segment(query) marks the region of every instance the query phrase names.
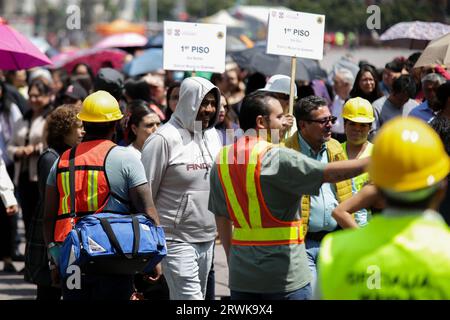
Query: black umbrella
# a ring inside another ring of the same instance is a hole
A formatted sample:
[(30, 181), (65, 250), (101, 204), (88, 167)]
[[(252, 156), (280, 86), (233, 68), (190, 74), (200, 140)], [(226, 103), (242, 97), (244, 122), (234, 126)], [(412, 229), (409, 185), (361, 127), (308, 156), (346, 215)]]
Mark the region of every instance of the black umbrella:
[[(265, 43), (264, 45), (258, 45), (252, 48), (237, 52), (230, 53), (231, 56), (236, 63), (242, 68), (252, 72), (258, 72), (267, 76), (271, 76), (277, 74), (281, 74), (289, 76), (291, 75), (291, 57), (267, 54), (266, 53)], [(316, 79), (326, 78), (326, 73), (320, 66), (316, 60), (301, 58), (297, 58), (296, 80), (310, 81)]]

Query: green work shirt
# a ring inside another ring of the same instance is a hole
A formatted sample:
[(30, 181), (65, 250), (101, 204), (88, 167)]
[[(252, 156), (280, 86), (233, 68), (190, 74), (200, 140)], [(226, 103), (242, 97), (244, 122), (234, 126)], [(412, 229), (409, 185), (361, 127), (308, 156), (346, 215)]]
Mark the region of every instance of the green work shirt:
[[(252, 293), (275, 293), (290, 292), (301, 288), (310, 283), (312, 277), (308, 265), (304, 244), (290, 245), (258, 246), (238, 246), (232, 245), (230, 249), (229, 266), (229, 286), (231, 290)], [(267, 206), (274, 217), (283, 221), (292, 221), (300, 219), (299, 208), (302, 194), (318, 195), (323, 178), (323, 172), (326, 165), (317, 161), (310, 159), (296, 151), (285, 148), (274, 147), (263, 156), (261, 167), (261, 188)], [(211, 170), (210, 184), (209, 209), (216, 215), (230, 219), (223, 189), (219, 178), (216, 163)]]

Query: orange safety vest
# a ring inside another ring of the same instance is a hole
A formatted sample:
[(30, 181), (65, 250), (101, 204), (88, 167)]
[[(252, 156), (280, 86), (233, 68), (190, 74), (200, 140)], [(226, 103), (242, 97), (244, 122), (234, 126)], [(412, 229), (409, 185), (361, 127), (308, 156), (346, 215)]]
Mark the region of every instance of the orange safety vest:
[(221, 184), (224, 191), (228, 210), (234, 226), (232, 241), (232, 245), (252, 246), (298, 244), (303, 243), (304, 239), (301, 219), (293, 221), (281, 221), (272, 215), (265, 202), (260, 184), (261, 162), (264, 155), (273, 145), (263, 140), (252, 137), (245, 136), (232, 145), (222, 148), (217, 160), (218, 172)]
[[(105, 169), (105, 162), (108, 154), (115, 144), (108, 140), (94, 140), (92, 141), (84, 142), (73, 148), (64, 152), (59, 160), (57, 168), (57, 186), (59, 194), (59, 205), (54, 234), (54, 241), (59, 242), (64, 241), (67, 235), (71, 230), (73, 225), (76, 221), (76, 217), (80, 217), (89, 214), (93, 214), (102, 211), (110, 195), (110, 188)], [(74, 171), (73, 186), (75, 190), (74, 209), (72, 211), (71, 187), (70, 171), (69, 169), (71, 159), (73, 159)]]

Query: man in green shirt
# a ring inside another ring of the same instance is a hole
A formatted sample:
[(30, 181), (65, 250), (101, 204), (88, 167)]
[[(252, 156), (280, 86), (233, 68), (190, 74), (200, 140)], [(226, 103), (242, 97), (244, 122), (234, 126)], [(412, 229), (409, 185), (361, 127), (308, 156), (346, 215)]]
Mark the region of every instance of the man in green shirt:
[(223, 148), (211, 170), (210, 185), (209, 210), (215, 214), (218, 231), (229, 263), (229, 283), (232, 299), (277, 299), (294, 300), (311, 298), (311, 273), (308, 267), (304, 243), (303, 229), (299, 212), (301, 194), (318, 194), (321, 184), (325, 182), (335, 182), (358, 175), (368, 163), (368, 159), (344, 161), (326, 164), (308, 158), (295, 151), (266, 142), (268, 136), (272, 142), (279, 141), (279, 130), (283, 127), (285, 120), (280, 102), (269, 92), (255, 92), (246, 97), (243, 102), (239, 118), (241, 127), (247, 133), (234, 144)]

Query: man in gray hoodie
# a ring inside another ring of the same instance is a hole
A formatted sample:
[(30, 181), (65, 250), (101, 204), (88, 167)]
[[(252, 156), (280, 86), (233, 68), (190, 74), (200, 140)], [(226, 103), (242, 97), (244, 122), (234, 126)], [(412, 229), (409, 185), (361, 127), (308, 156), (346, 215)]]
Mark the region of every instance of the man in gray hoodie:
[(199, 300), (204, 299), (208, 274), (211, 266), (216, 230), (214, 215), (208, 210), (208, 200), (210, 187), (209, 177), (212, 164), (221, 147), (221, 142), (214, 125), (218, 117), (218, 107), (220, 103), (220, 90), (207, 80), (199, 77), (192, 77), (184, 80), (181, 85), (179, 102), (170, 120), (149, 137), (144, 146), (142, 153), (142, 159), (148, 180), (151, 184), (153, 199), (160, 216), (160, 220), (166, 235), (168, 253), (162, 263), (163, 273), (168, 283), (171, 300)]

